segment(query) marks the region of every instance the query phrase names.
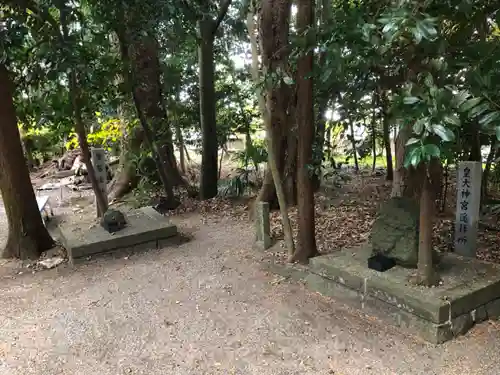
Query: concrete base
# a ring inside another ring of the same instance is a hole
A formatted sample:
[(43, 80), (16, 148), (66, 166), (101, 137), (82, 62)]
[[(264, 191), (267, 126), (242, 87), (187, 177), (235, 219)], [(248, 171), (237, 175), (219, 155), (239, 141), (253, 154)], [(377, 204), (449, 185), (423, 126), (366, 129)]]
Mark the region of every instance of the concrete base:
[(344, 302), (384, 321), (435, 344), (442, 343), (468, 331), (475, 323), (491, 318), (500, 316), (500, 266), (474, 259), (464, 258), (454, 254), (444, 254), (439, 272), (444, 284), (433, 288), (418, 287), (409, 283), (408, 279), (416, 271), (397, 267), (382, 273), (367, 268), (367, 260), (371, 252), (370, 244), (356, 248), (344, 250), (337, 253), (311, 258), (309, 272), (300, 272), (294, 274), (304, 280), (309, 288)]
[(178, 232), (176, 226), (170, 223), (167, 218), (159, 214), (152, 207), (143, 207), (126, 214), (127, 226), (122, 230), (113, 234), (109, 233), (98, 224), (95, 225), (90, 228), (84, 228), (59, 224), (58, 229), (60, 241), (67, 250), (70, 261), (74, 259), (105, 252), (121, 249), (130, 249), (130, 248), (143, 250), (160, 248), (165, 239), (175, 236)]

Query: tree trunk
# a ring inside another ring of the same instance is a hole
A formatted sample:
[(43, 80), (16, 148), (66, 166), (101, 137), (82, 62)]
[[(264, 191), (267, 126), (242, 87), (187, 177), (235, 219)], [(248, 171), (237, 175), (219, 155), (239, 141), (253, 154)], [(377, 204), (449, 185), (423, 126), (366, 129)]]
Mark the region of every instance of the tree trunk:
[(375, 172), (376, 164), (376, 159), (377, 155), (376, 150), (376, 120), (377, 118), (375, 108), (376, 108), (377, 100), (377, 93), (374, 93), (372, 100), (372, 107), (373, 105), (372, 114), (371, 128), (372, 138), (372, 153), (373, 157), (372, 168), (372, 173)]
[(4, 258), (37, 259), (43, 252), (51, 248), (54, 242), (43, 224), (36, 200), (23, 152), (12, 95), (11, 84), (6, 67), (0, 63), (0, 188), (8, 224), (8, 231), (7, 243), (0, 256)]
[(429, 286), (437, 285), (438, 277), (434, 270), (433, 262), (432, 238), (434, 215), (434, 199), (435, 195), (432, 190), (432, 185), (429, 180), (430, 176), (428, 175), (427, 166), (424, 164), (419, 167), (421, 177), (423, 177), (423, 183), (420, 200), (419, 236), (418, 265), (418, 284)]
[(349, 119), (350, 135), (350, 136), (352, 147), (353, 157), (354, 155), (355, 169), (357, 173), (359, 170), (359, 164), (357, 154), (357, 150), (356, 143), (354, 135), (354, 128), (353, 123), (351, 119)]
[(137, 168), (136, 164), (133, 162), (132, 157), (140, 153), (141, 146), (144, 140), (144, 132), (142, 128), (136, 127), (124, 141), (120, 156), (119, 168), (114, 179), (110, 184), (110, 196), (109, 194), (110, 201), (121, 198), (136, 187), (140, 179), (136, 172)]
[[(101, 190), (91, 160), (90, 150), (87, 139), (87, 134), (83, 120), (80, 90), (78, 79), (78, 75), (75, 67), (70, 67), (68, 76), (69, 80), (69, 97), (72, 108), (72, 113), (74, 117), (74, 129), (77, 136), (81, 152), (82, 160), (86, 167), (89, 180), (96, 198), (97, 206), (97, 215), (100, 217), (107, 211), (108, 207), (104, 191)], [(62, 38), (66, 48), (71, 51), (73, 46), (71, 44), (69, 32), (69, 11), (63, 1), (60, 8), (60, 21), (62, 32)]]
[[(178, 168), (174, 152), (173, 141), (173, 137), (164, 104), (160, 78), (161, 74), (161, 70), (158, 55), (158, 43), (152, 35), (144, 35), (140, 32), (133, 40), (128, 51), (135, 79), (131, 82), (134, 89), (135, 98), (146, 120), (151, 126), (152, 139), (150, 140), (152, 148), (156, 146), (164, 173), (169, 181), (169, 185), (176, 186), (184, 186), (186, 184)], [(155, 142), (159, 137), (160, 130), (163, 131), (161, 142)], [(146, 138), (148, 141), (148, 136), (146, 133)]]
[[(283, 82), (278, 82), (269, 89), (267, 100), (269, 107), (272, 136), (269, 141), (268, 149), (272, 147), (276, 160), (277, 167), (285, 188), (285, 194), (287, 205), (294, 205), (296, 201), (296, 184), (297, 138), (294, 130), (296, 97), (294, 88), (287, 85)], [(260, 38), (262, 50), (262, 63), (269, 74), (280, 72), (288, 72), (289, 36), (290, 0), (268, 0), (263, 3), (259, 14), (260, 22)], [(277, 206), (277, 195), (270, 174), (266, 173), (265, 180), (257, 200), (269, 202), (272, 209)]]
[[(317, 254), (317, 250), (315, 238), (315, 210), (311, 168), (314, 163), (313, 156), (313, 145), (315, 132), (314, 123), (313, 80), (312, 76), (314, 52), (310, 51), (299, 58), (297, 66), (297, 104), (298, 146), (297, 187), (298, 199), (298, 248), (289, 260), (307, 264), (309, 258)], [(314, 0), (298, 0), (297, 27), (299, 35), (305, 38), (305, 32), (314, 25)]]
[(81, 151), (82, 160), (86, 167), (89, 180), (90, 180), (93, 191), (96, 197), (97, 207), (97, 213), (100, 218), (107, 210), (108, 206), (104, 194), (99, 185), (94, 168), (91, 162), (91, 155), (89, 146), (87, 140), (87, 135), (83, 121), (81, 110), (79, 91), (78, 84), (75, 72), (71, 71), (69, 75), (70, 85), (70, 94), (75, 121), (74, 127), (78, 140)]
[[(284, 189), (276, 160), (273, 138), (272, 126), (270, 110), (272, 106), (272, 95), (268, 91), (267, 103), (263, 92), (258, 94), (259, 108), (262, 114), (265, 126), (268, 149), (268, 162), (274, 183), (281, 214), (284, 234), (286, 247), (290, 256), (294, 254), (295, 248), (292, 229), (288, 214), (288, 211)], [(258, 59), (257, 40), (253, 9), (251, 6), (251, 10), (247, 16), (247, 26), (251, 44), (252, 56), (252, 77), (256, 85), (260, 82)], [(263, 3), (262, 10), (263, 19), (261, 22), (261, 37), (273, 29), (273, 14), (275, 10), (273, 4), (273, 0), (267, 0)], [(269, 59), (263, 59), (264, 65), (264, 70), (269, 69)]]
[(316, 116), (315, 142), (315, 146), (313, 149), (313, 157), (314, 173), (312, 178), (314, 191), (317, 191), (319, 189), (321, 182), (321, 171), (324, 155), (325, 136), (326, 128), (326, 120), (324, 117), (328, 102), (327, 100), (323, 100), (323, 102), (318, 105), (318, 110)]
[(200, 190), (200, 199), (209, 199), (215, 197), (218, 191), (217, 187), (218, 183), (218, 147), (216, 127), (216, 109), (214, 79), (214, 54), (213, 50), (214, 46), (214, 21), (208, 18), (204, 18), (198, 22), (198, 28), (200, 37), (198, 53), (199, 61), (199, 79), (200, 101), (200, 116), (202, 135), (202, 156)]
[[(390, 136), (390, 120), (387, 105), (388, 105), (387, 100), (385, 93), (382, 93), (381, 104), (382, 102), (383, 137), (385, 149), (386, 157), (387, 170), (386, 181), (394, 181), (394, 171), (393, 166), (391, 145)], [(403, 156), (403, 164), (404, 162), (404, 154)]]
[(404, 166), (406, 144), (411, 134), (411, 128), (405, 124), (403, 124), (400, 129), (397, 135), (396, 140), (395, 154), (396, 154), (395, 166), (393, 182), (392, 187), (391, 197), (400, 197), (405, 196), (405, 179), (407, 172)]
[(490, 139), (490, 151), (487, 157), (486, 163), (484, 171), (482, 175), (481, 190), (481, 202), (488, 198), (488, 182), (491, 170), (491, 168), (494, 158), (496, 152), (496, 148), (497, 142), (496, 136), (492, 136)]
[[(159, 171), (160, 176), (166, 176), (169, 186), (185, 186), (186, 182), (178, 169), (173, 146), (173, 137), (164, 103), (161, 82), (161, 68), (158, 53), (159, 46), (154, 36), (147, 32), (142, 24), (137, 24), (135, 14), (137, 9), (126, 2), (121, 2), (117, 14), (118, 19), (114, 30), (117, 35), (120, 46), (120, 52), (123, 64), (125, 80), (128, 90), (132, 95), (138, 115), (143, 117), (141, 124), (145, 132), (145, 138), (153, 153), (159, 169), (163, 169), (163, 173)], [(162, 132), (161, 141), (157, 141), (160, 137), (160, 129)]]
[(186, 157), (185, 146), (183, 138), (182, 131), (180, 128), (180, 126), (176, 126), (177, 138), (178, 142), (178, 146), (180, 158), (180, 166), (182, 173), (186, 174), (186, 160), (185, 162)]

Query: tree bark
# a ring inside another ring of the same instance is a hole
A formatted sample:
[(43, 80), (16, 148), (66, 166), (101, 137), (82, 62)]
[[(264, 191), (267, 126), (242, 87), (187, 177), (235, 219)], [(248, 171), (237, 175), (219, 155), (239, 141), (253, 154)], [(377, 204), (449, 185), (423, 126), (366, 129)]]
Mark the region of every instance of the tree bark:
[[(390, 138), (390, 120), (387, 106), (388, 106), (386, 95), (385, 93), (382, 93), (381, 103), (382, 105), (383, 137), (385, 149), (386, 157), (387, 170), (386, 181), (394, 181), (394, 173), (392, 155), (391, 145)], [(404, 154), (403, 156), (403, 164), (404, 162)]]
[(43, 223), (38, 207), (23, 152), (12, 95), (11, 83), (7, 69), (4, 65), (0, 63), (0, 188), (8, 224), (8, 231), (7, 243), (0, 256), (4, 258), (37, 259), (43, 252), (49, 249), (55, 244)]
[(348, 119), (350, 131), (350, 138), (352, 147), (353, 157), (354, 155), (355, 169), (357, 173), (359, 170), (359, 164), (358, 160), (356, 143), (354, 135), (354, 128), (353, 123), (351, 119)]
[(434, 212), (435, 203), (434, 201), (435, 195), (432, 189), (432, 183), (429, 181), (430, 177), (427, 170), (427, 166), (424, 164), (419, 167), (421, 176), (423, 177), (423, 183), (420, 200), (419, 237), (418, 264), (418, 284), (429, 286), (436, 285), (439, 280), (433, 266), (432, 234), (433, 230)]
[[(313, 52), (310, 51), (299, 58), (297, 68), (297, 104), (298, 146), (297, 187), (298, 199), (298, 248), (289, 261), (294, 262), (307, 263), (309, 258), (317, 254), (317, 250), (315, 238), (315, 210), (311, 168), (313, 164), (313, 145), (315, 132), (314, 123), (313, 82), (312, 74), (313, 70)], [(297, 27), (299, 35), (306, 38), (305, 32), (314, 25), (314, 0), (298, 0)]]
[(72, 108), (75, 120), (75, 132), (77, 136), (79, 144), (81, 150), (82, 160), (86, 167), (88, 176), (93, 190), (96, 197), (97, 207), (97, 213), (100, 218), (107, 210), (108, 206), (103, 191), (101, 191), (91, 160), (90, 149), (87, 140), (87, 136), (82, 117), (78, 84), (75, 72), (71, 71), (69, 75), (70, 85), (70, 95), (72, 104)]
[[(290, 256), (294, 254), (295, 248), (292, 229), (288, 214), (288, 211), (284, 189), (276, 160), (273, 137), (270, 109), (273, 105), (271, 92), (268, 92), (267, 101), (262, 91), (258, 96), (259, 110), (260, 109), (264, 122), (268, 147), (268, 161), (278, 200), (281, 214), (286, 247)], [(252, 7), (247, 16), (247, 26), (251, 44), (252, 56), (252, 77), (256, 85), (260, 82), (258, 59), (257, 41), (254, 18), (254, 13)], [(266, 18), (261, 23), (261, 37), (273, 29), (273, 0), (265, 0), (263, 4), (262, 11), (264, 13), (268, 12)], [(263, 60), (264, 74), (269, 68), (269, 60)]]
[(110, 184), (110, 196), (109, 194), (110, 201), (118, 199), (128, 193), (136, 187), (140, 179), (136, 172), (137, 168), (136, 164), (132, 161), (132, 156), (140, 153), (141, 146), (144, 140), (144, 132), (142, 128), (136, 127), (128, 136), (124, 141), (122, 149), (121, 149), (119, 170), (117, 171), (115, 179)]
[[(295, 111), (296, 101), (295, 88), (287, 85), (282, 81), (274, 83), (273, 87), (269, 89), (268, 98), (272, 136), (268, 148), (272, 147), (276, 160), (277, 167), (285, 188), (285, 194), (287, 205), (295, 205), (297, 196), (295, 192), (296, 188), (297, 158), (297, 136), (294, 128), (295, 122)], [(262, 53), (262, 63), (268, 74), (290, 71), (288, 64), (289, 48), (289, 24), (291, 4), (291, 0), (269, 0), (263, 2), (259, 13), (260, 27), (260, 37)], [(257, 200), (269, 202), (272, 208), (278, 207), (277, 196), (270, 173), (266, 173), (265, 180)]]
[(375, 172), (376, 164), (376, 159), (377, 155), (376, 150), (376, 122), (377, 118), (375, 108), (376, 110), (377, 98), (378, 93), (374, 93), (372, 100), (372, 117), (371, 122), (372, 144), (372, 153), (373, 157), (372, 168), (372, 173)]
[(198, 22), (198, 26), (200, 38), (198, 54), (199, 60), (199, 79), (200, 101), (200, 116), (202, 135), (202, 161), (201, 166), (200, 199), (209, 199), (215, 197), (218, 191), (218, 146), (216, 126), (216, 111), (214, 77), (214, 54), (213, 50), (214, 46), (214, 21), (208, 18), (204, 18)]
[(176, 129), (178, 144), (179, 153), (180, 157), (180, 166), (182, 173), (186, 174), (186, 160), (185, 162), (186, 157), (185, 146), (182, 131), (177, 123)]
[(227, 12), (232, 0), (226, 0), (221, 5), (219, 12), (215, 20), (206, 13), (198, 23), (199, 41), (198, 55), (199, 61), (199, 82), (200, 116), (202, 135), (202, 160), (201, 167), (200, 198), (203, 200), (212, 198), (216, 196), (218, 192), (218, 145), (216, 123), (216, 106), (215, 83), (214, 44), (215, 34)]
[(488, 198), (488, 182), (491, 170), (491, 168), (495, 155), (496, 151), (497, 140), (495, 135), (490, 138), (490, 151), (487, 157), (486, 163), (484, 171), (482, 175), (481, 190), (481, 202)]
[(125, 82), (134, 102), (139, 117), (143, 117), (140, 121), (145, 133), (145, 138), (152, 151), (158, 166), (160, 176), (166, 176), (169, 186), (183, 186), (187, 185), (178, 168), (174, 152), (173, 141), (173, 136), (164, 102), (161, 81), (161, 68), (158, 53), (159, 46), (155, 36), (146, 30), (142, 24), (138, 24), (134, 13), (137, 11), (136, 7), (130, 5), (126, 2), (121, 2), (115, 29), (118, 38), (123, 65)]
[[(82, 160), (86, 167), (89, 180), (96, 198), (97, 206), (97, 214), (99, 218), (107, 211), (108, 207), (104, 192), (100, 188), (91, 159), (90, 148), (87, 139), (87, 134), (84, 123), (82, 113), (80, 90), (76, 68), (74, 66), (70, 67), (68, 76), (69, 80), (69, 98), (71, 103), (74, 120), (74, 129), (77, 136), (81, 152)], [(69, 12), (64, 2), (62, 2), (60, 8), (60, 21), (62, 32), (62, 41), (70, 52), (72, 50), (70, 41), (69, 28)]]
[(410, 137), (411, 133), (411, 129), (404, 123), (399, 130), (396, 139), (396, 145), (395, 150), (396, 158), (395, 162), (396, 166), (394, 171), (394, 175), (392, 187), (391, 197), (400, 197), (405, 196), (405, 179), (407, 172), (404, 166), (405, 152), (406, 148), (406, 144)]

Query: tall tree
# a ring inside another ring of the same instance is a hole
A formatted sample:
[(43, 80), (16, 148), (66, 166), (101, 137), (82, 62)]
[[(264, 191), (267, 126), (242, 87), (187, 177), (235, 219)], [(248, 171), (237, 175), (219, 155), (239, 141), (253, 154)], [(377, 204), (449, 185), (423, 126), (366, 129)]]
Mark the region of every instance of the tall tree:
[(17, 119), (13, 102), (13, 94), (9, 74), (5, 65), (0, 63), (0, 188), (7, 217), (9, 232), (6, 246), (2, 252), (2, 257), (7, 258), (13, 257), (23, 259), (37, 259), (43, 251), (50, 249), (54, 243), (43, 223), (38, 207), (24, 156), (17, 124)]
[[(295, 129), (295, 113), (296, 101), (295, 85), (290, 83), (293, 74), (289, 65), (290, 49), (289, 39), (291, 4), (290, 0), (262, 1), (259, 13), (259, 27), (262, 63), (266, 68), (266, 79), (272, 83), (267, 96), (272, 127), (272, 143), (267, 147), (273, 147), (273, 151), (276, 156), (276, 162), (280, 177), (283, 182), (287, 205), (292, 205), (296, 203), (297, 196), (296, 192), (297, 154), (297, 137)], [(271, 173), (266, 173), (263, 184), (257, 199), (261, 201), (269, 202), (272, 207), (278, 207), (277, 194)]]
[[(259, 108), (262, 115), (266, 132), (266, 136), (268, 151), (268, 163), (270, 171), (270, 175), (276, 192), (282, 219), (285, 242), (290, 258), (295, 252), (295, 247), (291, 225), (288, 213), (287, 203), (285, 193), (278, 166), (277, 159), (273, 145), (275, 144), (271, 112), (271, 108), (273, 108), (273, 87), (261, 91), (258, 95)], [(254, 17), (254, 6), (250, 4), (250, 9), (247, 16), (247, 27), (250, 39), (252, 55), (252, 76), (255, 84), (257, 85), (262, 81), (259, 73), (258, 50), (257, 38)], [(261, 34), (271, 31), (273, 27), (272, 17), (273, 11), (277, 1), (271, 0), (265, 0), (261, 12), (269, 12), (269, 17), (262, 19), (260, 28)], [(263, 71), (264, 75), (270, 70), (270, 59), (263, 59)], [(264, 96), (267, 92), (267, 97)], [(261, 44), (263, 42), (261, 37)]]
[(215, 35), (221, 23), (227, 12), (232, 0), (224, 0), (215, 19), (210, 16), (208, 9), (204, 9), (202, 17), (198, 22), (199, 38), (199, 47), (198, 51), (199, 61), (199, 79), (200, 101), (200, 116), (202, 135), (202, 157), (200, 191), (200, 199), (209, 199), (215, 197), (218, 191), (218, 150), (216, 116), (216, 101), (214, 75), (215, 71), (214, 56), (214, 41)]
[(317, 250), (315, 238), (315, 217), (314, 194), (312, 179), (313, 153), (313, 145), (315, 132), (314, 121), (313, 80), (313, 64), (314, 58), (312, 46), (315, 42), (314, 31), (314, 0), (298, 0), (297, 17), (297, 27), (300, 37), (304, 39), (305, 50), (301, 52), (297, 67), (297, 114), (298, 136), (297, 188), (298, 200), (298, 248), (290, 260), (304, 263), (312, 256), (317, 255)]

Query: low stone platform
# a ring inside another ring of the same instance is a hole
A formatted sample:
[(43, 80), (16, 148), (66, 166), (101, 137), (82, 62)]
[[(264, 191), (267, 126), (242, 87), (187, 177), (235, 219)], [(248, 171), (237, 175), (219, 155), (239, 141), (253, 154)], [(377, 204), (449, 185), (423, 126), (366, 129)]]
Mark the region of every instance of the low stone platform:
[(439, 271), (444, 283), (440, 286), (431, 288), (421, 287), (409, 284), (408, 279), (415, 270), (396, 267), (382, 273), (367, 268), (367, 260), (372, 249), (369, 244), (357, 248), (344, 250), (337, 253), (321, 256), (311, 259), (309, 272), (298, 272), (305, 280), (308, 287), (325, 295), (335, 298), (378, 318), (435, 344), (442, 343), (468, 331), (475, 323), (494, 317), (500, 316), (500, 266), (473, 259), (466, 259), (454, 254), (444, 254)]
[(127, 222), (127, 226), (122, 230), (113, 234), (109, 233), (98, 224), (88, 228), (84, 228), (59, 224), (58, 229), (59, 238), (63, 245), (67, 250), (70, 261), (74, 259), (105, 252), (121, 249), (154, 249), (163, 247), (162, 241), (174, 236), (178, 233), (176, 226), (170, 223), (168, 219), (157, 212), (151, 207), (144, 207), (125, 214)]

